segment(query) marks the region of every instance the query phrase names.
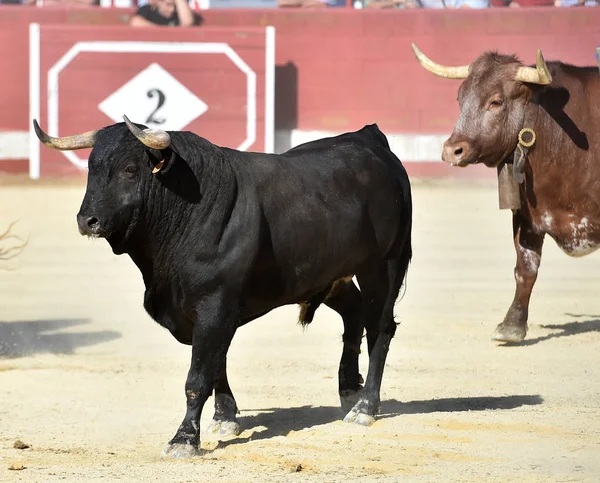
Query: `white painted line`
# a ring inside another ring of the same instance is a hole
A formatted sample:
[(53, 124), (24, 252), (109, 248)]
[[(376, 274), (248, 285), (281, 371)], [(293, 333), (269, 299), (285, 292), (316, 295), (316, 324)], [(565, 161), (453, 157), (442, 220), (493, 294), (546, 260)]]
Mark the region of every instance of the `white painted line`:
[[(396, 134), (386, 133), (392, 151), (404, 162), (440, 162), (443, 142), (447, 139), (449, 135), (417, 134)], [(14, 131), (0, 132), (0, 159), (25, 159), (29, 157), (29, 146), (39, 151), (39, 142), (32, 129), (31, 134), (27, 131)], [(275, 135), (276, 152), (281, 152), (287, 147), (293, 147), (308, 141), (336, 135), (341, 133), (322, 131), (276, 130)], [(277, 145), (278, 138), (282, 138), (281, 145)]]
[[(402, 162), (437, 162), (441, 160), (441, 156), (443, 144), (450, 134), (395, 134), (384, 132), (390, 145), (390, 149), (397, 155)], [(336, 132), (316, 130), (312, 131), (297, 130), (283, 132), (284, 136), (289, 134), (289, 142), (292, 147), (311, 141), (319, 139), (338, 135), (343, 132)], [(363, 126), (357, 126), (358, 129)]]

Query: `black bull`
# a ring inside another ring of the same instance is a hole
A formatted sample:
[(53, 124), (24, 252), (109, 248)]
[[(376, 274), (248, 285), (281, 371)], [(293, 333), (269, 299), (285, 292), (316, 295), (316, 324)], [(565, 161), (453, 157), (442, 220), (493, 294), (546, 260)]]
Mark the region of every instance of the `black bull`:
[[(386, 137), (374, 124), (352, 133), (307, 143), (279, 155), (240, 152), (214, 145), (193, 133), (155, 131), (131, 124), (127, 121), (92, 132), (64, 138), (50, 138), (34, 122), (39, 139), (58, 150), (92, 147), (86, 193), (77, 219), (81, 234), (106, 238), (115, 254), (128, 254), (141, 271), (146, 289), (143, 303), (148, 313), (180, 342), (192, 345), (191, 363), (185, 387), (187, 410), (182, 423), (163, 453), (174, 457), (195, 455), (199, 444), (199, 420), (204, 405), (214, 389), (215, 409), (211, 429), (222, 434), (239, 433), (236, 404), (226, 374), (226, 354), (237, 328), (283, 304), (303, 304), (306, 324), (321, 301), (339, 313), (344, 321), (343, 348), (339, 369), (339, 391), (346, 421), (369, 425), (378, 411), (385, 359), (396, 328), (392, 311), (411, 259), (412, 200), (409, 179), (400, 161), (390, 150)], [(362, 334), (366, 330), (370, 365), (363, 389), (358, 363)], [(361, 290), (350, 279), (355, 275)]]

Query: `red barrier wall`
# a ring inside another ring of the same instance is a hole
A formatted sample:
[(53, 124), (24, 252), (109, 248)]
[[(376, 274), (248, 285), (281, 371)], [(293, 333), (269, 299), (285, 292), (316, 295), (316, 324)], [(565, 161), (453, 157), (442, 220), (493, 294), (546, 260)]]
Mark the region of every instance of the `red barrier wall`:
[(120, 9), (83, 8), (71, 9), (47, 7), (42, 8), (21, 6), (0, 5), (0, 59), (2, 59), (0, 74), (0, 131), (25, 131), (29, 129), (28, 109), (29, 99), (29, 24), (35, 22), (43, 24), (92, 25), (126, 25), (130, 14)]
[[(298, 129), (319, 129), (337, 131), (356, 128), (360, 124), (376, 121), (387, 133), (446, 133), (451, 131), (458, 112), (456, 94), (459, 82), (436, 78), (418, 66), (409, 44), (414, 41), (431, 59), (448, 64), (468, 64), (486, 48), (508, 53), (516, 53), (526, 62), (534, 63), (536, 48), (542, 48), (546, 60), (557, 59), (580, 65), (595, 65), (594, 50), (600, 43), (600, 8), (496, 8), (483, 10), (425, 10), (359, 11), (345, 10), (284, 12), (280, 11), (244, 11), (234, 14), (220, 10), (206, 11), (205, 16), (208, 25), (273, 25), (276, 29), (276, 64), (294, 63), (298, 73), (297, 123)], [(294, 122), (293, 113), (284, 112), (280, 106), (276, 124)], [(276, 94), (276, 104), (287, 102)]]
[[(558, 59), (581, 65), (595, 65), (594, 50), (600, 43), (600, 8), (550, 8), (480, 10), (409, 10), (375, 11), (344, 9), (309, 10), (211, 10), (202, 12), (206, 26), (259, 26), (272, 25), (276, 27), (276, 61), (278, 65), (276, 95), (276, 128), (341, 131), (356, 128), (366, 123), (376, 122), (388, 133), (446, 133), (451, 130), (458, 111), (455, 99), (458, 82), (439, 79), (421, 69), (412, 55), (409, 42), (415, 41), (424, 52), (435, 60), (449, 64), (465, 64), (474, 59), (482, 50), (491, 48), (508, 53), (516, 52), (527, 62), (533, 62), (536, 48), (542, 48), (547, 60)], [(78, 9), (14, 7), (3, 5), (0, 9), (0, 53), (4, 68), (0, 70), (0, 130), (28, 130), (28, 22), (78, 24), (124, 24), (132, 11), (125, 9)]]
[[(291, 128), (342, 131), (369, 122), (377, 122), (387, 132), (442, 133), (450, 131), (457, 113), (456, 98), (457, 82), (438, 79), (420, 69), (410, 51), (410, 42), (415, 41), (432, 59), (451, 64), (467, 64), (484, 49), (492, 48), (505, 52), (515, 52), (528, 62), (533, 62), (536, 47), (542, 48), (547, 60), (556, 58), (578, 64), (594, 65), (594, 48), (600, 44), (600, 8), (534, 8), (528, 9), (373, 11), (345, 9), (316, 10), (211, 10), (202, 12), (207, 26), (259, 26), (272, 25), (276, 27), (276, 61), (279, 66), (288, 66), (280, 74), (288, 79), (285, 84), (278, 82), (276, 124), (278, 128)], [(28, 22), (78, 24), (125, 24), (132, 11), (124, 9), (89, 9), (35, 8), (2, 6), (0, 13), (0, 53), (4, 68), (0, 70), (0, 82), (3, 88), (0, 100), (0, 130), (26, 130), (28, 126), (28, 37)]]

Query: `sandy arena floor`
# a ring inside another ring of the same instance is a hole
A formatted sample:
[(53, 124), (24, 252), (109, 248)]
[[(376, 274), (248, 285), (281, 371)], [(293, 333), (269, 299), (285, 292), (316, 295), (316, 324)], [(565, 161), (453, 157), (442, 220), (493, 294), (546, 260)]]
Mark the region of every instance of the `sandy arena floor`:
[[(337, 394), (337, 366), (341, 349), (342, 320), (324, 305), (306, 332), (296, 324), (297, 307), (283, 307), (239, 330), (229, 353), (229, 379), (241, 410), (242, 435), (222, 443), (203, 435), (204, 456), (183, 462), (161, 459), (160, 452), (179, 424), (185, 411), (184, 385), (190, 352), (147, 316), (142, 306), (143, 283), (130, 258), (114, 256), (105, 240), (93, 241), (78, 235), (75, 219), (85, 188), (83, 183), (0, 184), (0, 232), (14, 219), (20, 219), (13, 231), (30, 239), (27, 249), (15, 260), (1, 263), (0, 278), (0, 474), (1, 482), (181, 482), (204, 481), (243, 482), (346, 482), (350, 481), (481, 482), (600, 482), (600, 254), (573, 260), (562, 253), (551, 240), (547, 240), (540, 274), (532, 297), (529, 335), (522, 345), (509, 347), (493, 344), (489, 338), (511, 302), (514, 288), (510, 213), (498, 210), (494, 181), (413, 181), (414, 215), (414, 255), (405, 296), (395, 307), (401, 324), (390, 350), (383, 382), (381, 418), (370, 428), (342, 423)], [(202, 416), (203, 430), (212, 415), (212, 398)], [(32, 446), (28, 449), (13, 449), (17, 438)], [(366, 353), (360, 361), (366, 375)], [(24, 470), (8, 470), (21, 463)]]

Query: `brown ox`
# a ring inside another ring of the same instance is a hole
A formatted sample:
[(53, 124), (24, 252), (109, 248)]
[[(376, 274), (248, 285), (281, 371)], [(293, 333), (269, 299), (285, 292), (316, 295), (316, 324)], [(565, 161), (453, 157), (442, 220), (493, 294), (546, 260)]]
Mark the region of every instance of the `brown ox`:
[(514, 273), (516, 284), (514, 299), (503, 321), (496, 329), (493, 340), (518, 343), (526, 337), (529, 302), (540, 264), (544, 238), (547, 233), (570, 256), (583, 256), (598, 248), (600, 240), (600, 76), (597, 67), (578, 67), (558, 62), (545, 62), (539, 49), (535, 68), (523, 65), (516, 57), (490, 52), (483, 53), (469, 66), (447, 67), (431, 62), (413, 43), (413, 50), (420, 63), (428, 70), (441, 77), (465, 79), (459, 87), (458, 96), (460, 114), (452, 134), (444, 144), (442, 159), (451, 165), (462, 166), (479, 163), (498, 169), (501, 208), (511, 208), (513, 212), (513, 233), (517, 259)]

